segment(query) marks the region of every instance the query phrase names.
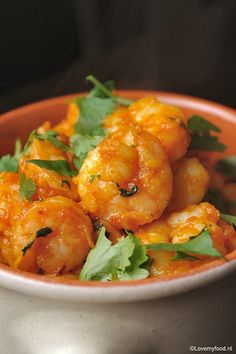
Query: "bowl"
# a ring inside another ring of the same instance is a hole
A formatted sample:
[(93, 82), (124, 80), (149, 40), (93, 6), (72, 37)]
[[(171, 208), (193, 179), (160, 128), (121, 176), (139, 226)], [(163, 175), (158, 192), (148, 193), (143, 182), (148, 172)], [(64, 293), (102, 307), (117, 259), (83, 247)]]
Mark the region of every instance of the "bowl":
[[(99, 283), (95, 282), (80, 282), (70, 279), (53, 279), (12, 269), (4, 265), (0, 265), (0, 296), (1, 322), (0, 326), (1, 340), (0, 347), (2, 353), (59, 354), (85, 354), (134, 353), (138, 354), (173, 353), (187, 353), (197, 350), (198, 346), (229, 347), (228, 352), (236, 342), (234, 332), (236, 321), (236, 307), (235, 303), (236, 285), (236, 250), (227, 256), (227, 260), (215, 260), (208, 264), (174, 277), (136, 281)], [(65, 117), (68, 99), (74, 98), (74, 94), (34, 103), (5, 114), (0, 117), (0, 155), (13, 151), (15, 139), (20, 138), (25, 141), (29, 133), (47, 119), (55, 124)], [(236, 126), (236, 111), (227, 107), (201, 99), (178, 94), (152, 91), (118, 91), (121, 96), (137, 99), (149, 95), (155, 95), (161, 101), (179, 106), (188, 117), (194, 113), (205, 117), (222, 128), (222, 140), (228, 145), (227, 154), (233, 154), (236, 150), (235, 130)]]

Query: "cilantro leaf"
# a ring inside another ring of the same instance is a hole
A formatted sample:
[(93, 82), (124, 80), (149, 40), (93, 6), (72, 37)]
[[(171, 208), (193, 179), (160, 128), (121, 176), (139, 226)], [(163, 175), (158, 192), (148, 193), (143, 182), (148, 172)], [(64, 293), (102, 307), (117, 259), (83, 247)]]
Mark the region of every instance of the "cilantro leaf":
[(0, 172), (15, 172), (15, 174), (18, 170), (18, 163), (20, 158), (22, 154), (21, 149), (21, 143), (19, 139), (17, 139), (15, 145), (15, 151), (13, 156), (10, 155), (10, 154), (2, 156), (0, 159)]
[(62, 176), (70, 177), (70, 178), (78, 174), (77, 173), (77, 172), (71, 169), (70, 165), (69, 164), (66, 160), (47, 160), (34, 159), (30, 160), (27, 160), (28, 163), (34, 164), (42, 168), (53, 171), (57, 173)]
[(236, 228), (236, 216), (234, 216), (226, 214), (221, 213), (221, 218), (226, 221), (226, 222), (230, 224)]
[(226, 145), (220, 142), (218, 137), (216, 136), (210, 135), (212, 131), (213, 132), (221, 132), (221, 129), (209, 121), (202, 117), (197, 115), (194, 115), (188, 120), (187, 125), (191, 135), (191, 142), (189, 148), (190, 149), (197, 150), (210, 151), (217, 151), (222, 152), (226, 149)]
[(227, 157), (218, 161), (215, 167), (216, 171), (217, 171), (232, 178), (232, 179), (236, 179), (236, 156), (229, 156), (231, 157)]
[(23, 255), (23, 257), (26, 253), (32, 246), (35, 240), (35, 239), (40, 237), (44, 237), (52, 233), (54, 231), (49, 227), (44, 227), (36, 232), (36, 238), (35, 236), (35, 235), (31, 236), (31, 237), (28, 242), (22, 249), (21, 251)]
[(114, 81), (108, 81), (103, 84), (93, 76), (91, 75), (90, 75), (86, 77), (86, 80), (89, 81), (94, 84), (94, 88), (90, 91), (89, 96), (92, 97), (108, 98), (112, 98), (114, 99), (116, 103), (128, 106), (133, 103), (133, 101), (113, 94), (112, 92), (115, 88)]
[(92, 83), (93, 83), (94, 87), (87, 96), (83, 97), (78, 97), (75, 101), (79, 107), (80, 111), (79, 118), (75, 125), (75, 132), (84, 135), (98, 135), (98, 130), (102, 128), (102, 122), (104, 117), (113, 112), (117, 105), (117, 104), (130, 105), (133, 101), (114, 95), (112, 91), (114, 88), (114, 83), (110, 81), (103, 84), (93, 76), (90, 75), (85, 78)]
[(169, 243), (164, 243), (152, 244), (146, 245), (147, 249), (156, 251), (157, 250), (164, 250), (172, 252), (180, 252), (189, 255), (193, 255), (192, 254), (209, 256), (216, 257), (222, 257), (221, 253), (216, 249), (213, 246), (213, 242), (210, 234), (208, 230), (204, 229), (201, 233), (201, 234), (197, 236), (192, 238), (188, 241), (184, 243), (175, 244)]
[(53, 232), (51, 228), (49, 227), (44, 227), (44, 228), (37, 230), (36, 234), (36, 238), (40, 237), (44, 237)]
[(192, 115), (189, 119), (187, 123), (188, 128), (191, 133), (197, 133), (208, 134), (212, 131), (219, 132), (221, 132), (221, 129), (209, 121), (202, 117), (198, 115)]
[(0, 172), (17, 172), (18, 168), (18, 162), (16, 158), (10, 155), (5, 155), (0, 158)]
[(104, 117), (113, 112), (116, 106), (116, 102), (111, 98), (89, 97), (79, 97), (76, 101), (80, 108), (80, 113), (79, 118), (75, 126), (75, 132), (85, 135), (94, 135), (96, 131), (101, 124)]
[(33, 130), (29, 135), (28, 139), (24, 147), (23, 152), (24, 154), (29, 155), (30, 151), (30, 145), (31, 145), (36, 133), (36, 130)]
[(207, 135), (201, 135), (194, 134), (191, 138), (191, 142), (189, 148), (190, 149), (196, 150), (211, 151), (217, 151), (221, 152), (225, 151), (225, 150), (227, 146), (219, 141), (219, 138), (215, 136)]
[(80, 275), (80, 280), (96, 280), (105, 281), (114, 280), (145, 279), (150, 273), (145, 269), (140, 269), (139, 266), (147, 260), (146, 251), (145, 246), (141, 246), (138, 239), (137, 241), (131, 233), (119, 241), (114, 245), (112, 245), (111, 241), (106, 238), (106, 230), (103, 226), (100, 232), (94, 249), (91, 250), (88, 256)]
[(31, 201), (34, 194), (37, 188), (34, 182), (31, 178), (27, 179), (25, 174), (23, 173), (21, 173), (20, 176), (20, 186), (19, 193), (21, 198), (25, 198), (30, 201)]
[(144, 279), (148, 277), (149, 273), (147, 269), (143, 267), (145, 265), (146, 267), (147, 263), (145, 262), (149, 261), (149, 258), (146, 253), (147, 253), (146, 247), (142, 245), (141, 244), (140, 240), (133, 235), (134, 234), (126, 230), (127, 234), (127, 238), (128, 236), (134, 242), (135, 246), (132, 256), (130, 258), (130, 265), (126, 270), (125, 272), (120, 274), (120, 280), (140, 279)]
[(71, 137), (70, 141), (73, 153), (74, 153), (77, 159), (74, 163), (76, 167), (79, 171), (85, 158), (86, 158), (88, 152), (95, 148), (103, 139), (103, 136), (96, 136), (98, 135), (93, 136), (87, 135), (76, 134)]
[(41, 140), (45, 140), (49, 141), (56, 147), (66, 152), (66, 151), (70, 150), (70, 147), (64, 143), (60, 140), (59, 141), (58, 136), (59, 134), (54, 131), (50, 130), (49, 130), (42, 134), (38, 134), (40, 133), (35, 132), (35, 138)]

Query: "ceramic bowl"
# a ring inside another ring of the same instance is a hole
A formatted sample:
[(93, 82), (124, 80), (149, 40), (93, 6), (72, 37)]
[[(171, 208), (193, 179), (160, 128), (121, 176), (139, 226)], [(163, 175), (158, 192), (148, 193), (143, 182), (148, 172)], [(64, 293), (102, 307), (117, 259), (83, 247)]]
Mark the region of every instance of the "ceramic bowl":
[[(0, 264), (0, 331), (1, 335), (0, 352), (6, 354), (16, 353), (21, 354), (108, 354), (133, 353), (138, 354), (187, 353), (198, 350), (199, 346), (211, 346), (230, 351), (236, 343), (234, 332), (236, 323), (236, 250), (227, 257), (227, 261), (217, 260), (174, 278), (148, 279), (140, 281), (107, 283), (87, 282), (80, 283), (72, 280), (47, 279), (41, 276), (11, 269)], [(28, 105), (0, 116), (0, 155), (12, 152), (16, 138), (26, 139), (29, 132), (46, 120), (56, 123), (65, 117), (67, 106), (66, 101), (73, 96), (65, 96)], [(204, 116), (222, 128), (222, 139), (229, 147), (226, 154), (236, 153), (236, 111), (218, 104), (195, 98), (171, 93), (143, 91), (119, 91), (124, 97), (137, 99), (149, 95), (156, 95), (161, 101), (177, 105), (189, 116), (194, 113)]]

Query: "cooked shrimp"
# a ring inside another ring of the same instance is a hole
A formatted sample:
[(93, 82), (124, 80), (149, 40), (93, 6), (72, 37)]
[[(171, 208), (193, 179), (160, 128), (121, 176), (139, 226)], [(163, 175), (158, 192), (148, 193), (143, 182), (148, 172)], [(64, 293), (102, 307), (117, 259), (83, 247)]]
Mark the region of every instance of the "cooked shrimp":
[[(135, 236), (139, 238), (143, 244), (160, 243), (164, 242), (171, 243), (178, 243), (187, 242), (191, 236), (197, 236), (207, 226), (212, 238), (214, 247), (217, 249), (224, 255), (236, 248), (236, 232), (232, 226), (221, 220), (219, 211), (212, 205), (208, 203), (202, 203), (198, 205), (192, 205), (180, 211), (164, 216), (148, 225), (141, 226), (135, 234)], [(190, 260), (184, 259), (173, 262), (174, 252), (170, 252), (161, 250), (150, 252), (150, 256), (154, 259), (150, 272), (150, 276), (172, 275), (180, 273), (199, 266), (200, 265), (208, 262), (211, 258), (207, 256), (200, 256), (198, 260)]]
[(73, 135), (74, 133), (74, 126), (79, 116), (79, 108), (77, 104), (72, 102), (71, 102), (68, 107), (68, 110), (67, 115), (65, 120), (63, 120), (57, 125), (52, 129), (60, 134), (61, 134), (65, 135), (69, 137)]
[(70, 162), (70, 156), (69, 154), (54, 146), (51, 142), (34, 139), (30, 147), (29, 155), (23, 155), (20, 161), (19, 166), (19, 173), (25, 173), (27, 178), (31, 178), (35, 183), (37, 187), (37, 190), (34, 197), (35, 200), (48, 198), (48, 197), (61, 195), (69, 198), (78, 202), (79, 198), (77, 189), (73, 182), (71, 178), (66, 177), (62, 176), (55, 172), (40, 167), (34, 164), (28, 163), (27, 161), (32, 159), (49, 160), (67, 160), (67, 162)]
[[(29, 271), (36, 271), (41, 270), (46, 273), (51, 275), (55, 275), (68, 272), (77, 266), (83, 263), (87, 256), (90, 249), (93, 245), (93, 237), (92, 224), (88, 216), (86, 215), (78, 204), (64, 197), (55, 197), (39, 202), (33, 202), (32, 206), (22, 215), (20, 219), (14, 226), (12, 230), (12, 238), (11, 242), (12, 248), (12, 256), (8, 260), (9, 264), (14, 267)], [(36, 238), (37, 231), (47, 227), (52, 231), (44, 237), (40, 237)], [(28, 245), (32, 243), (32, 245), (26, 252), (24, 256), (22, 250)]]
[(19, 216), (24, 208), (28, 207), (30, 203), (25, 199), (20, 198), (19, 191), (19, 176), (17, 173), (3, 172), (0, 175), (0, 232), (8, 230), (16, 220), (18, 220)]
[(197, 158), (183, 158), (175, 163), (173, 166), (173, 191), (172, 198), (168, 207), (168, 211), (174, 211), (182, 209), (191, 204), (197, 204), (201, 202), (204, 196), (207, 191), (209, 184), (209, 176), (207, 172), (203, 166)]
[(29, 201), (20, 197), (19, 192), (19, 175), (15, 173), (3, 172), (0, 175), (0, 251), (1, 255), (0, 258), (2, 262), (7, 263), (8, 253), (11, 252), (11, 229), (13, 224), (18, 221), (22, 212), (30, 205)]
[[(215, 240), (218, 240), (218, 233), (221, 233), (222, 239), (223, 237), (222, 230), (216, 225), (220, 218), (220, 213), (214, 206), (206, 202), (207, 203), (201, 203), (197, 205), (190, 205), (182, 210), (180, 211), (171, 213), (148, 225), (139, 228), (138, 232), (135, 235), (141, 239), (143, 243), (169, 242), (178, 243), (187, 242), (191, 236), (196, 236), (202, 232), (205, 227), (207, 227)], [(221, 250), (225, 253), (224, 246), (220, 243)]]
[(160, 217), (167, 205), (171, 197), (172, 189), (172, 174), (169, 162), (165, 152), (158, 140), (148, 132), (143, 131), (137, 126), (132, 132), (134, 145), (130, 146), (123, 143), (118, 139), (113, 136), (103, 140), (94, 150), (89, 153), (82, 166), (79, 175), (74, 178), (74, 182), (78, 185), (79, 194), (81, 198), (81, 202), (85, 210), (95, 217), (104, 219), (117, 228), (123, 228), (134, 229), (138, 226), (152, 221)]
[(159, 102), (156, 98), (151, 96), (152, 97), (146, 97), (133, 103), (129, 108), (129, 110), (135, 122), (139, 124), (146, 130), (158, 138), (161, 142), (166, 151), (169, 158), (172, 162), (177, 160), (184, 156), (187, 150), (187, 148), (190, 142), (190, 138), (184, 122), (184, 116), (181, 110), (174, 106)]

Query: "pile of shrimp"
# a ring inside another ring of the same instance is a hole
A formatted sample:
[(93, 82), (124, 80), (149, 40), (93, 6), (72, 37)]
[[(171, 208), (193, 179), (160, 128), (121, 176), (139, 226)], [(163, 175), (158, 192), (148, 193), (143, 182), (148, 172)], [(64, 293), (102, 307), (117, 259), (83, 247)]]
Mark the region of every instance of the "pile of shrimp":
[[(214, 246), (224, 255), (236, 249), (236, 233), (233, 227), (222, 220), (219, 212), (213, 205), (202, 201), (208, 189), (215, 186), (222, 190), (227, 200), (236, 199), (236, 183), (230, 183), (221, 175), (213, 170), (211, 164), (206, 163), (206, 156), (201, 160), (197, 154), (194, 156), (187, 153), (191, 138), (186, 126), (187, 118), (180, 109), (168, 104), (161, 103), (154, 97), (146, 97), (135, 102), (128, 107), (120, 107), (104, 119), (104, 128), (109, 133), (86, 157), (78, 174), (74, 178), (63, 177), (56, 173), (26, 162), (30, 159), (55, 160), (66, 160), (71, 166), (73, 159), (71, 152), (65, 152), (56, 147), (49, 141), (34, 139), (30, 147), (29, 155), (23, 154), (20, 160), (18, 173), (0, 172), (0, 261), (12, 267), (31, 272), (53, 276), (58, 275), (78, 276), (89, 252), (95, 246), (97, 234), (94, 225), (98, 222), (105, 226), (113, 243), (117, 242), (124, 234), (124, 229), (131, 230), (142, 244), (158, 243), (162, 242), (179, 243), (188, 241), (192, 236), (197, 236), (206, 226), (211, 234)], [(195, 261), (187, 259), (172, 262), (173, 252), (163, 251), (149, 251), (154, 261), (151, 267), (150, 276), (155, 277), (177, 274), (211, 261), (212, 257), (202, 257)], [(58, 133), (60, 140), (66, 143), (73, 134), (75, 122), (79, 114), (78, 106), (70, 102), (67, 117), (54, 128), (47, 122), (37, 129), (39, 133), (52, 129)], [(37, 189), (31, 201), (19, 197), (19, 177), (21, 173), (35, 182)], [(37, 231), (48, 227), (49, 232), (46, 237), (36, 237)], [(21, 251), (33, 240), (32, 246), (25, 252)], [(129, 195), (125, 195), (121, 191), (125, 191)]]

